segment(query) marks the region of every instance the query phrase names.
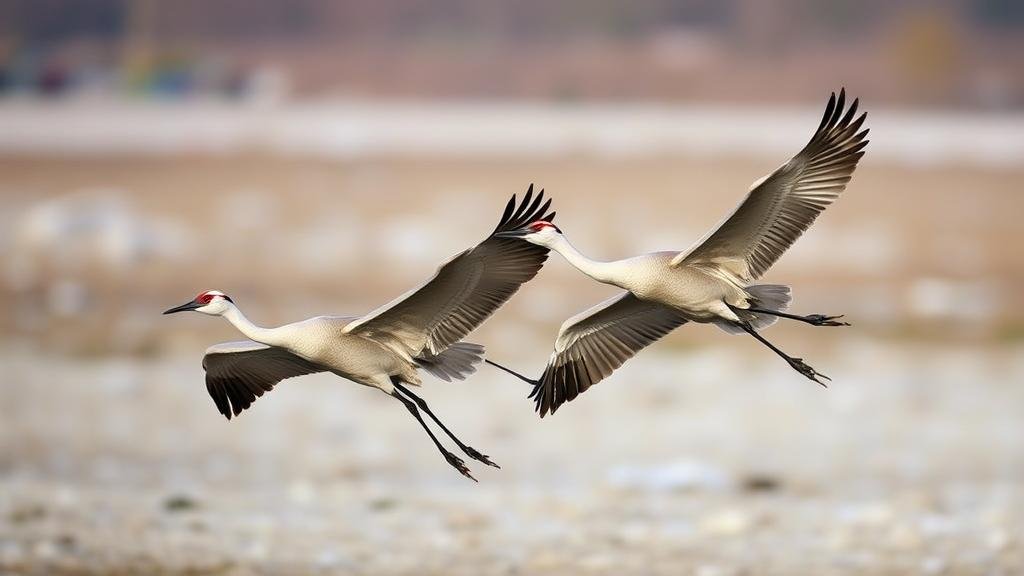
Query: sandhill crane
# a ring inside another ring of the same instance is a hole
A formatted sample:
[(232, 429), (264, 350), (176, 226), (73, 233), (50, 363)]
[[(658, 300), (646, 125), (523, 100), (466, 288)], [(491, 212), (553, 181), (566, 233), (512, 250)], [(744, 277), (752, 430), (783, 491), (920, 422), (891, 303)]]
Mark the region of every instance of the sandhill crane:
[(532, 184), (517, 208), (515, 195), (510, 199), (497, 227), (484, 241), (446, 261), (426, 283), (363, 317), (322, 316), (274, 328), (262, 328), (249, 321), (225, 293), (213, 290), (202, 292), (192, 301), (168, 310), (164, 314), (191, 310), (214, 316), (222, 316), (250, 340), (213, 345), (203, 358), (207, 388), (219, 411), (230, 420), (285, 378), (327, 371), (360, 384), (377, 388), (400, 401), (426, 431), (446, 460), (462, 474), (474, 480), (463, 460), (445, 448), (419, 414), (422, 410), (469, 457), (492, 467), (498, 467), (490, 458), (462, 442), (433, 414), (426, 402), (406, 386), (420, 386), (419, 368), (445, 380), (462, 379), (474, 372), (484, 350), (481, 346), (459, 341), (483, 322), (539, 271), (548, 256), (548, 249), (500, 236), (539, 219), (550, 221), (555, 213), (546, 214), (551, 201), (543, 202), (543, 190), (534, 198)]
[(789, 286), (753, 284), (845, 189), (868, 141), (864, 139), (869, 130), (859, 131), (867, 114), (855, 118), (858, 100), (845, 110), (845, 89), (838, 98), (832, 93), (819, 126), (808, 144), (791, 160), (754, 184), (745, 199), (718, 227), (688, 250), (658, 252), (611, 262), (592, 261), (574, 248), (556, 225), (538, 220), (519, 230), (501, 232), (500, 236), (517, 237), (560, 253), (572, 266), (599, 282), (615, 285), (627, 291), (575, 316), (562, 324), (549, 362), (538, 380), (530, 379), (488, 360), (486, 361), (532, 384), (536, 409), (542, 417), (606, 377), (636, 353), (688, 321), (713, 323), (730, 333), (748, 333), (784, 359), (804, 376), (824, 386), (823, 374), (771, 344), (758, 332), (781, 317), (819, 326), (848, 325), (836, 316), (815, 315), (801, 316), (785, 313), (791, 298)]

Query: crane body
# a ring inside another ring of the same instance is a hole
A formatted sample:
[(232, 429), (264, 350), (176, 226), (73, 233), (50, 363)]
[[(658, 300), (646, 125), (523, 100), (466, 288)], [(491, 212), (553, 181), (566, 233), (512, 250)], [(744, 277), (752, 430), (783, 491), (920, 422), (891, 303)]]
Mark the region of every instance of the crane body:
[(463, 460), (445, 448), (421, 416), (425, 413), (469, 458), (497, 467), (487, 456), (460, 441), (434, 414), (425, 401), (409, 388), (421, 386), (420, 369), (444, 380), (463, 379), (474, 372), (483, 357), (484, 347), (461, 340), (484, 321), (539, 271), (548, 255), (548, 249), (500, 236), (501, 232), (515, 229), (539, 218), (550, 220), (555, 214), (546, 214), (551, 201), (543, 202), (544, 191), (534, 197), (532, 185), (518, 206), (513, 195), (495, 229), (484, 241), (447, 261), (428, 282), (364, 316), (320, 316), (273, 328), (262, 327), (251, 322), (225, 293), (216, 290), (204, 291), (191, 301), (168, 310), (164, 314), (188, 311), (223, 317), (249, 340), (217, 344), (208, 349), (203, 359), (207, 388), (219, 411), (229, 419), (239, 414), (283, 379), (326, 371), (356, 383), (378, 389), (400, 401), (426, 431), (446, 460), (462, 474), (473, 479)]
[(642, 349), (687, 322), (712, 323), (730, 333), (747, 333), (777, 354), (802, 375), (824, 386), (828, 377), (767, 341), (759, 332), (783, 317), (817, 326), (846, 326), (839, 316), (787, 314), (791, 296), (788, 285), (761, 284), (756, 281), (844, 190), (867, 144), (867, 130), (860, 130), (867, 114), (856, 116), (858, 100), (847, 109), (844, 89), (837, 98), (833, 92), (817, 130), (803, 150), (778, 169), (753, 184), (746, 198), (719, 226), (687, 250), (657, 252), (609, 262), (593, 260), (576, 249), (552, 222), (538, 221), (519, 229), (500, 233), (504, 237), (519, 238), (559, 253), (568, 263), (596, 281), (616, 286), (626, 291), (567, 320), (559, 330), (554, 349), (542, 374), (534, 380), (490, 360), (485, 360), (531, 384), (537, 411), (543, 417), (601, 381)]

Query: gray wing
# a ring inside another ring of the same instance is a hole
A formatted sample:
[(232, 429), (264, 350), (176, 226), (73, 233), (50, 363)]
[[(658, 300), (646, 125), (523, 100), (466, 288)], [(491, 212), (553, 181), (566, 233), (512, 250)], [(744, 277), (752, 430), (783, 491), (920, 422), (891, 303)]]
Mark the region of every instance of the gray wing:
[(853, 120), (859, 103), (856, 99), (844, 115), (845, 93), (843, 89), (838, 99), (832, 94), (818, 129), (804, 149), (783, 166), (754, 184), (743, 203), (715, 230), (688, 251), (682, 252), (672, 260), (673, 267), (682, 263), (707, 263), (721, 265), (737, 276), (749, 281), (761, 276), (841, 193), (849, 182), (866, 145), (867, 129), (858, 132), (866, 117), (866, 112)]
[(269, 346), (251, 341), (218, 343), (207, 350), (202, 363), (206, 373), (207, 388), (219, 411), (230, 420), (233, 415), (237, 416), (264, 393), (270, 391), (281, 380), (292, 377), (325, 371), (323, 367), (303, 359), (282, 348)]
[(686, 322), (679, 314), (670, 308), (654, 303), (642, 301), (629, 292), (612, 298), (567, 320), (560, 329), (551, 358), (530, 396), (534, 401), (541, 418), (548, 412), (554, 413), (560, 405), (571, 400), (606, 377), (641, 350)]
[(535, 277), (547, 258), (549, 249), (515, 238), (497, 238), (493, 233), (516, 230), (535, 220), (553, 220), (555, 213), (545, 214), (551, 201), (543, 202), (544, 190), (534, 198), (532, 184), (517, 209), (514, 195), (510, 200), (499, 223), (490, 236), (476, 246), (454, 257), (440, 267), (433, 277), (424, 284), (346, 327), (347, 332), (359, 333), (380, 341), (391, 342), (414, 358), (438, 355), (453, 343), (457, 342), (482, 323), (517, 291), (521, 285)]

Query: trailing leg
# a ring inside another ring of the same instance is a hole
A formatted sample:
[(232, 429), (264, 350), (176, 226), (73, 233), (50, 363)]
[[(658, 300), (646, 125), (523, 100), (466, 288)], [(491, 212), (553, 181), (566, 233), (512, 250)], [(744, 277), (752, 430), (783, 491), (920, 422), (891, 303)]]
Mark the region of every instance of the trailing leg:
[(503, 371), (535, 387), (539, 384), (539, 380), (531, 379), (511, 369), (492, 361), (488, 359), (484, 359), (484, 362), (498, 368)]
[(760, 342), (768, 347), (778, 355), (787, 361), (790, 366), (808, 378), (824, 387), (828, 386), (818, 378), (820, 377), (826, 380), (831, 380), (829, 377), (816, 371), (815, 369), (803, 362), (801, 358), (791, 357), (772, 344), (763, 337), (746, 322), (738, 323), (741, 328)]
[(844, 315), (832, 316), (828, 316), (819, 314), (815, 314), (804, 316), (786, 313), (779, 311), (754, 307), (744, 309), (734, 308), (734, 310), (741, 310), (780, 317), (803, 322), (816, 326), (850, 326), (850, 323), (839, 321)]
[(426, 424), (420, 415), (416, 405), (413, 401), (401, 395), (397, 389), (398, 384), (396, 382), (396, 391), (391, 394), (402, 403), (420, 424), (445, 458), (447, 462), (459, 471), (463, 475), (472, 480), (477, 481), (470, 473), (469, 469), (461, 459), (446, 449), (439, 441), (434, 434)]
[(452, 439), (463, 452), (473, 459), (496, 468), (501, 468), (497, 464), (490, 460), (488, 456), (465, 444), (450, 431), (433, 413), (425, 401), (406, 387), (397, 382), (393, 384), (397, 390), (415, 403), (418, 408), (427, 414), (445, 433), (448, 437)]

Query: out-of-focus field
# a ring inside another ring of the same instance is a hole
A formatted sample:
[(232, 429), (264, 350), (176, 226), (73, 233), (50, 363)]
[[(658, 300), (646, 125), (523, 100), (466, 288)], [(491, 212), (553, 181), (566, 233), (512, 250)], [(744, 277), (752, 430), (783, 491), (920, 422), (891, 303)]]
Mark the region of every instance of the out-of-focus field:
[[(173, 157), (118, 159), (0, 159), (4, 273), (0, 292), (12, 305), (0, 310), (0, 326), (15, 336), (32, 338), (53, 350), (83, 354), (115, 352), (148, 353), (173, 345), (176, 337), (197, 339), (196, 323), (149, 315), (209, 287), (226, 291), (258, 321), (273, 324), (325, 312), (358, 314), (370, 310), (429, 276), (439, 263), (489, 233), (509, 196), (534, 182), (554, 196), (559, 225), (581, 249), (598, 258), (616, 258), (644, 251), (687, 248), (734, 207), (753, 180), (777, 166), (782, 159), (726, 159), (682, 157), (515, 159), (400, 159), (308, 160), (267, 156)], [(1019, 340), (1024, 320), (1024, 259), (1019, 258), (1020, 169), (941, 166), (901, 167), (873, 161), (869, 153), (847, 193), (765, 278), (794, 285), (798, 310), (849, 313), (863, 334), (950, 339)], [(524, 353), (548, 348), (551, 335), (564, 318), (614, 290), (589, 282), (557, 258), (477, 336), (491, 345), (525, 345)], [(726, 342), (713, 330), (687, 329), (670, 339), (679, 342)], [(230, 326), (205, 321), (201, 340), (231, 335)], [(779, 326), (774, 330), (819, 343), (799, 326)]]
[[(204, 388), (200, 357), (207, 344), (238, 338), (224, 321), (196, 315), (161, 317), (159, 312), (211, 287), (223, 290), (256, 322), (271, 325), (318, 314), (367, 312), (426, 278), (441, 261), (488, 234), (509, 195), (534, 182), (554, 195), (560, 227), (588, 255), (610, 259), (645, 250), (686, 248), (735, 206), (751, 182), (784, 161), (787, 155), (718, 154), (406, 156), (375, 155), (330, 159), (235, 151), (218, 155), (16, 156), (0, 157), (0, 364), (0, 572), (45, 574), (701, 574), (1015, 574), (1024, 572), (1024, 314), (1020, 166), (952, 162), (911, 164), (873, 157), (870, 148), (847, 193), (765, 278), (794, 285), (797, 312), (846, 313), (853, 328), (815, 328), (782, 322), (765, 335), (835, 379), (828, 391), (808, 382), (754, 341), (692, 324), (671, 335), (554, 416), (537, 420), (522, 384), (486, 366), (467, 382), (427, 381), (422, 394), (458, 434), (502, 465), (501, 471), (476, 466), (477, 485), (451, 471), (401, 405), (380, 394), (325, 375), (285, 382), (230, 424), (218, 415)], [(561, 321), (613, 292), (581, 276), (555, 255), (539, 276), (469, 339), (487, 345), (489, 356), (532, 374), (541, 368)], [(794, 132), (794, 152), (807, 138)]]

